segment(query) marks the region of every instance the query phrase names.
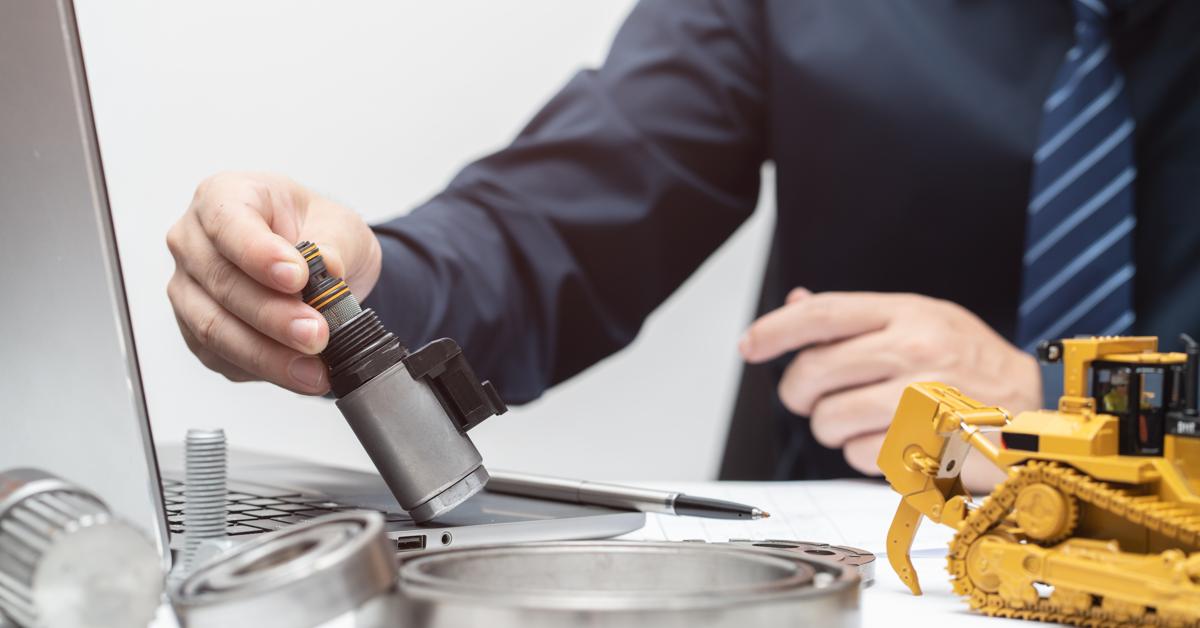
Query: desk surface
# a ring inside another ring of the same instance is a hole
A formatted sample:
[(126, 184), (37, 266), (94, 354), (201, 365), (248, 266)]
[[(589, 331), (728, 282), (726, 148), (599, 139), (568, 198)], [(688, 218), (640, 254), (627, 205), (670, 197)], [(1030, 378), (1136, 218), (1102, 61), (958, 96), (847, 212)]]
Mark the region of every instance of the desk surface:
[[(952, 593), (945, 567), (945, 550), (952, 531), (926, 522), (919, 531), (913, 546), (913, 560), (925, 592), (921, 597), (912, 596), (890, 568), (883, 553), (887, 531), (899, 497), (881, 482), (850, 480), (833, 481), (762, 483), (753, 482), (645, 483), (641, 485), (748, 503), (772, 512), (771, 518), (752, 522), (648, 515), (646, 527), (620, 538), (642, 540), (691, 540), (724, 541), (732, 539), (780, 539), (810, 541), (853, 546), (876, 553), (875, 584), (863, 592), (863, 627), (926, 626), (950, 625), (1007, 628), (1047, 624), (990, 618), (970, 612), (965, 602)], [(353, 628), (353, 618), (348, 615), (325, 624), (322, 628)], [(154, 628), (168, 628), (177, 625), (164, 611)]]
[(1001, 628), (1048, 625), (1043, 623), (996, 619), (970, 612), (965, 601), (953, 594), (945, 567), (946, 546), (953, 534), (949, 528), (924, 521), (913, 544), (912, 558), (924, 591), (922, 597), (913, 596), (892, 570), (884, 554), (887, 530), (900, 497), (882, 482), (862, 480), (837, 480), (833, 481), (764, 483), (757, 482), (643, 483), (647, 486), (748, 503), (772, 513), (771, 518), (752, 522), (716, 520), (648, 514), (646, 527), (620, 538), (647, 540), (690, 540), (723, 541), (731, 539), (781, 539), (819, 542), (856, 547), (876, 553), (875, 583), (863, 593), (863, 626), (947, 625)]

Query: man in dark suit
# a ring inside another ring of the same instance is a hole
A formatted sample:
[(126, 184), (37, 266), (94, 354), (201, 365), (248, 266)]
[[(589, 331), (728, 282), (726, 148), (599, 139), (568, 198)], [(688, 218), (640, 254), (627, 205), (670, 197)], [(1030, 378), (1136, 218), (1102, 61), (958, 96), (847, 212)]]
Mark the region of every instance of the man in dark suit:
[[(235, 379), (264, 379), (302, 393), (321, 394), (329, 387), (317, 354), (329, 335), (320, 316), (293, 298), (307, 273), (291, 244), (303, 238), (320, 242), (329, 262), (399, 335), (414, 344), (442, 335), (457, 338), (475, 365), (513, 403), (528, 400), (631, 342), (644, 319), (754, 210), (763, 162), (776, 164), (778, 219), (758, 318), (739, 342), (747, 367), (721, 475), (728, 478), (825, 478), (875, 472), (874, 459), (901, 389), (913, 380), (945, 380), (975, 397), (1017, 411), (1041, 405), (1041, 376), (1029, 350), (1042, 338), (1092, 334), (1200, 332), (1200, 3), (1163, 0), (891, 0), (647, 0), (632, 11), (602, 68), (579, 73), (540, 111), (510, 146), (465, 168), (443, 192), (409, 215), (369, 228), (356, 214), (280, 176), (222, 174), (201, 183), (191, 207), (167, 237), (178, 267), (168, 289), (188, 345), (207, 365)], [(971, 484), (987, 484), (981, 471), (966, 470)]]

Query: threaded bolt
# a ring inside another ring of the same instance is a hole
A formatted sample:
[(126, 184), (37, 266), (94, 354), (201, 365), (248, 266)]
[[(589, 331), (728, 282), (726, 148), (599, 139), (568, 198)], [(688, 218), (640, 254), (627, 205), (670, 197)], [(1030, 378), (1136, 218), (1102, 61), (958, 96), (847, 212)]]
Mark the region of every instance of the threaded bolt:
[(186, 438), (184, 503), (185, 543), (183, 561), (184, 573), (190, 573), (195, 567), (197, 550), (204, 540), (225, 537), (227, 488), (226, 479), (226, 438), (223, 429), (189, 429)]

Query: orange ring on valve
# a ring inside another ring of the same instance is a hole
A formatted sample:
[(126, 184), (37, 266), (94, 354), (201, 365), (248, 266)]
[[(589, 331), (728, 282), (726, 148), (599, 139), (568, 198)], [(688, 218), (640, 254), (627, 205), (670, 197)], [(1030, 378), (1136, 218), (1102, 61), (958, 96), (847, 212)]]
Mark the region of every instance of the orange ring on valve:
[(337, 293), (331, 296), (324, 301), (314, 306), (313, 307), (319, 311), (343, 295), (349, 293), (349, 288), (345, 287), (344, 289)]
[(315, 296), (307, 301), (307, 304), (315, 308), (319, 306), (315, 305), (327, 296), (334, 292), (347, 287), (344, 280), (339, 280), (336, 284), (325, 291)]

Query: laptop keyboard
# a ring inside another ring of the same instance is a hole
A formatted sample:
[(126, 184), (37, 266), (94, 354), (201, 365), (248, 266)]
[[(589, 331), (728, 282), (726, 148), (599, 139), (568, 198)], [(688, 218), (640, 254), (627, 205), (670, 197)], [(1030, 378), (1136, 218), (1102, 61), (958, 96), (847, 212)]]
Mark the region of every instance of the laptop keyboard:
[[(300, 494), (260, 495), (230, 489), (227, 495), (227, 525), (226, 532), (228, 536), (250, 535), (271, 531), (335, 512), (365, 509), (337, 503), (322, 497), (305, 496)], [(163, 489), (169, 531), (173, 534), (186, 533), (184, 517), (185, 502), (183, 482), (163, 478)], [(412, 519), (405, 513), (379, 511), (387, 522), (408, 522)]]

